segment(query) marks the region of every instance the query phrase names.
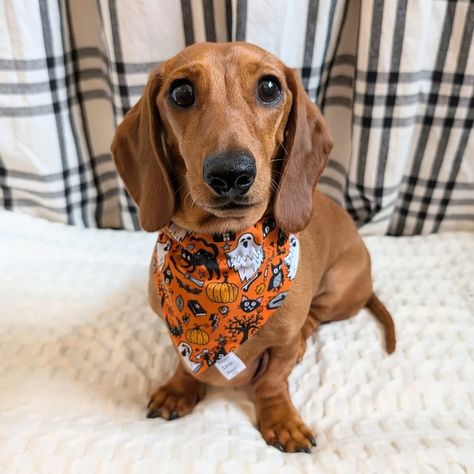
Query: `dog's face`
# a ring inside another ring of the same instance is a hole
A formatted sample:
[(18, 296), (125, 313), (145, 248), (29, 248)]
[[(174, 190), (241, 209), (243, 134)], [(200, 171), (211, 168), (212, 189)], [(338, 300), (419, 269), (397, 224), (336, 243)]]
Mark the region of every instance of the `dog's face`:
[(181, 165), (177, 177), (177, 184), (182, 190), (183, 200), (176, 214), (185, 228), (195, 225), (197, 214), (188, 212), (192, 206), (203, 211), (202, 217), (207, 217), (212, 222), (227, 222), (226, 227), (250, 225), (256, 222), (263, 214), (268, 205), (271, 193), (272, 161), (276, 158), (283, 140), (285, 127), (291, 106), (292, 95), (286, 84), (284, 69), (280, 61), (256, 47), (245, 45), (215, 45), (211, 48), (207, 45), (197, 44), (164, 64), (160, 70), (162, 85), (156, 101), (165, 130), (166, 144), (172, 155), (180, 157)]
[(253, 45), (244, 43), (214, 44), (202, 43), (190, 47), (161, 65), (158, 71), (152, 74), (142, 99), (127, 115), (117, 132), (113, 146), (114, 159), (130, 193), (140, 207), (142, 226), (148, 230), (156, 230), (172, 220), (183, 228), (213, 232), (236, 231), (254, 224), (272, 207), (278, 224), (286, 230), (295, 231), (304, 227), (310, 216), (312, 190), (326, 162), (332, 143), (324, 120), (316, 107), (307, 97), (296, 75), (272, 55)]

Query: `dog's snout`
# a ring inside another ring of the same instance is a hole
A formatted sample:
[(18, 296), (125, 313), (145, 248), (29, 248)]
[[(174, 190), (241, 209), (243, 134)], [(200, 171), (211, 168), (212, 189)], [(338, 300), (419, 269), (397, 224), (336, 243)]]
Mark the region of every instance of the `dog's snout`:
[(256, 175), (256, 166), (254, 157), (246, 151), (234, 151), (232, 152), (215, 154), (207, 157), (204, 163), (203, 176), (206, 183), (219, 195), (238, 196), (242, 196), (249, 190), (255, 179)]

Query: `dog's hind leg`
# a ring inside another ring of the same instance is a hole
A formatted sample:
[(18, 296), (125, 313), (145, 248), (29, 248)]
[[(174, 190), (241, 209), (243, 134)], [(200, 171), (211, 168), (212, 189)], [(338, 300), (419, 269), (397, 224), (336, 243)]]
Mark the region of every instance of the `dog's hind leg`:
[(320, 324), (319, 320), (315, 316), (310, 309), (310, 311), (307, 318), (301, 330), (301, 336), (299, 344), (297, 359), (297, 363), (301, 362), (303, 358), (306, 351), (308, 337), (319, 328)]
[(369, 255), (363, 246), (356, 246), (340, 256), (325, 275), (321, 283), (318, 294), (313, 298), (309, 312), (301, 330), (301, 340), (298, 355), (298, 361), (302, 360), (306, 347), (306, 340), (322, 324), (345, 319), (353, 316), (364, 307), (372, 292)]

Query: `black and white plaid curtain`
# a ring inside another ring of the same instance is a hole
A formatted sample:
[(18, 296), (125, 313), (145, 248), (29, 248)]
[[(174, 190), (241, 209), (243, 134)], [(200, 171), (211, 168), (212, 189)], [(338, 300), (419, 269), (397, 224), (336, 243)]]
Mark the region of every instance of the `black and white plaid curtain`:
[(331, 126), (336, 145), (319, 188), (346, 207), (366, 233), (401, 235), (474, 228), (474, 57), (473, 39), (474, 3), (466, 0), (119, 0), (0, 0), (0, 206), (71, 224), (96, 227), (138, 228), (137, 212), (116, 173), (109, 150), (114, 128), (141, 94), (150, 69), (193, 42), (247, 40), (273, 52), (290, 66), (299, 68), (310, 97), (320, 105)]

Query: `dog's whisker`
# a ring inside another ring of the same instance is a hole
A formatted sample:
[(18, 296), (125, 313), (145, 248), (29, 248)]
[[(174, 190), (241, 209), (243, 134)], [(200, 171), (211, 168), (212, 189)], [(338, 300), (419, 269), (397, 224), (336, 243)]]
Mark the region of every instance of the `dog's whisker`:
[(185, 183), (183, 183), (177, 187), (176, 191), (176, 195), (179, 196), (180, 196), (180, 195), (184, 188), (185, 190)]
[(276, 192), (278, 189), (278, 184), (275, 179), (271, 178), (271, 187), (272, 191)]
[(191, 200), (191, 205), (195, 207), (198, 207), (199, 205), (198, 203), (201, 199), (201, 194), (199, 190), (193, 195), (190, 190), (187, 195)]
[(179, 192), (185, 187), (185, 183), (184, 182), (178, 186), (176, 191)]
[(174, 178), (175, 177), (177, 182), (180, 183), (177, 189), (177, 191), (182, 189), (186, 184), (186, 180), (185, 180), (187, 173), (188, 172), (185, 172), (181, 174), (175, 174)]
[(184, 205), (186, 205), (186, 201), (189, 199), (190, 199), (190, 203), (192, 207), (194, 205), (194, 201), (193, 197), (191, 193), (191, 191), (189, 191), (184, 198), (183, 203), (184, 201)]
[(286, 156), (288, 156), (288, 153), (283, 143), (284, 142), (282, 142), (278, 145), (282, 147)]
[(274, 159), (269, 161), (269, 163), (271, 163), (281, 161), (281, 158), (276, 158)]
[(282, 171), (280, 170), (273, 170), (273, 174), (277, 175), (275, 176), (279, 178), (280, 178), (282, 174)]

